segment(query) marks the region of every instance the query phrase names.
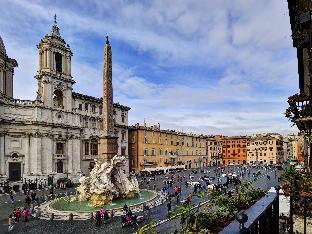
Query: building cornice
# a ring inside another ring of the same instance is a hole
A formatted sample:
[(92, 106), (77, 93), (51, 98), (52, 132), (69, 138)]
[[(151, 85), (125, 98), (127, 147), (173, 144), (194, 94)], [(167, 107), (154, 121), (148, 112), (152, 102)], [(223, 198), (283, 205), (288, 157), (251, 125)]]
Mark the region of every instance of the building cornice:
[[(81, 99), (86, 101), (95, 102), (99, 104), (102, 104), (103, 99), (101, 98), (99, 98), (87, 95), (82, 94), (75, 92), (72, 93), (73, 98), (76, 98)], [(130, 107), (122, 105), (117, 102), (118, 103), (114, 103), (113, 106), (115, 108), (122, 109), (120, 110), (125, 110), (127, 111), (131, 109)]]

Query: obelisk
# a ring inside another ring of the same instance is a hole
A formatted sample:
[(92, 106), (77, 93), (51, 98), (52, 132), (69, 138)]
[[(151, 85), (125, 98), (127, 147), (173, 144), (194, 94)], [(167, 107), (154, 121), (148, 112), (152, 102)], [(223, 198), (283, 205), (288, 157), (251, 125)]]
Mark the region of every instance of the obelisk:
[(106, 38), (106, 44), (104, 50), (104, 63), (103, 86), (103, 112), (102, 110), (103, 116), (103, 133), (100, 139), (99, 154), (100, 160), (104, 161), (108, 161), (118, 153), (118, 144), (117, 140), (118, 138), (114, 133), (113, 105), (113, 98), (112, 75), (112, 52), (110, 44), (107, 35)]

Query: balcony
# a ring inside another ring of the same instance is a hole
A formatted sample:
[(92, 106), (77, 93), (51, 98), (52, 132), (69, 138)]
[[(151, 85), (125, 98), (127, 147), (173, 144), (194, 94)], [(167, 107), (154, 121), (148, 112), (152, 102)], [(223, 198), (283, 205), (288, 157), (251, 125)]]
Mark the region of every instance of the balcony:
[(288, 100), (289, 106), (286, 110), (285, 115), (292, 123), (296, 124), (299, 130), (302, 131), (307, 130), (311, 130), (312, 128), (312, 101), (311, 97), (304, 94), (305, 93), (301, 93), (299, 94), (295, 94), (289, 97)]
[(166, 160), (164, 163), (164, 164), (173, 165), (176, 163), (175, 160)]
[(54, 159), (66, 159), (66, 155), (64, 154), (54, 154)]
[(92, 160), (97, 159), (100, 157), (97, 155), (83, 155), (82, 158), (82, 160)]

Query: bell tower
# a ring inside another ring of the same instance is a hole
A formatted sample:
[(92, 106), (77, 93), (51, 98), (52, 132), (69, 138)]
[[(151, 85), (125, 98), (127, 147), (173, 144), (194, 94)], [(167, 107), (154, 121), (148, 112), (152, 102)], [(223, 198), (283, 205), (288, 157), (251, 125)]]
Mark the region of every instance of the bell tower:
[(73, 54), (69, 46), (61, 36), (59, 28), (56, 19), (56, 14), (54, 17), (54, 22), (52, 26), (51, 32), (44, 37), (37, 46), (39, 55), (39, 69), (36, 76), (38, 83), (37, 100), (40, 100), (45, 106), (53, 108), (62, 109), (68, 111), (72, 111), (72, 85), (76, 82), (72, 79), (71, 72), (71, 58)]
[(103, 161), (108, 161), (118, 153), (118, 141), (117, 143), (118, 137), (114, 133), (113, 105), (113, 98), (112, 75), (112, 52), (110, 44), (107, 35), (106, 38), (106, 44), (104, 50), (104, 62), (103, 85), (103, 134), (100, 140), (99, 155), (100, 159), (105, 160)]

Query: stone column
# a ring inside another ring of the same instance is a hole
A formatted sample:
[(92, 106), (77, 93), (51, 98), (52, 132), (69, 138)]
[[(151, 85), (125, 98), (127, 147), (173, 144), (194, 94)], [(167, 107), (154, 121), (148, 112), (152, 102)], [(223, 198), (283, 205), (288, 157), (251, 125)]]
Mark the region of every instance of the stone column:
[(63, 56), (64, 60), (64, 67), (63, 72), (66, 76), (68, 73), (68, 66), (67, 61), (68, 59), (66, 55)]
[(2, 68), (0, 66), (0, 92), (4, 93), (4, 72)]
[(42, 139), (40, 137), (36, 137), (38, 138), (35, 138), (37, 143), (37, 152), (36, 156), (37, 166), (37, 172), (38, 174), (42, 174), (42, 164), (41, 160), (42, 152)]
[(55, 65), (55, 54), (53, 50), (51, 50), (51, 64), (52, 70), (56, 70)]
[(50, 56), (51, 58), (51, 53), (49, 49), (47, 51), (47, 66), (50, 70), (51, 68), (51, 64), (50, 59), (51, 61)]
[(73, 169), (75, 173), (81, 172), (81, 152), (82, 154), (81, 147), (81, 143), (80, 139), (73, 139)]
[(31, 139), (31, 167), (30, 171), (34, 174), (42, 174), (41, 167), (41, 138), (38, 137), (40, 136), (36, 136), (32, 138)]
[(71, 75), (71, 57), (69, 57), (69, 75)]
[(48, 175), (52, 173), (53, 169), (53, 159), (54, 155), (53, 144), (54, 144), (53, 139), (49, 138), (47, 138), (48, 140), (47, 139), (46, 150), (47, 148), (46, 163), (47, 173)]
[(67, 144), (67, 172), (72, 174), (73, 170), (73, 141), (72, 139), (68, 139)]
[(41, 70), (42, 66), (41, 67), (42, 55), (41, 50), (39, 50), (39, 59), (38, 57), (39, 62), (38, 67), (39, 65), (39, 70)]
[(5, 174), (5, 134), (0, 134), (0, 174)]
[(62, 73), (66, 73), (66, 63), (65, 62), (66, 56), (62, 55)]
[(29, 175), (30, 171), (29, 165), (30, 149), (30, 139), (28, 135), (27, 134), (24, 142), (25, 153), (24, 164), (24, 173), (25, 175)]
[(45, 48), (44, 50), (43, 57), (44, 61), (43, 59), (44, 63), (44, 68), (47, 68), (47, 49)]

